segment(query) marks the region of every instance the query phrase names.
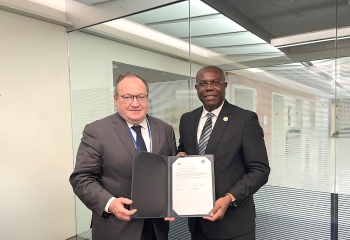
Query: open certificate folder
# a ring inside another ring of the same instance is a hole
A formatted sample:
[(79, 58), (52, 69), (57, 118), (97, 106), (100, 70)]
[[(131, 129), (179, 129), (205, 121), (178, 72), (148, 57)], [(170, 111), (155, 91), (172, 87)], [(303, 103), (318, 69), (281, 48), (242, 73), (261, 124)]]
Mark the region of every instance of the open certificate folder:
[(134, 155), (131, 196), (132, 202), (131, 209), (137, 209), (137, 212), (130, 218), (150, 218), (181, 217), (208, 216), (213, 207), (215, 202), (214, 175), (214, 160), (213, 155), (195, 155), (183, 157), (171, 156), (166, 156), (135, 150)]

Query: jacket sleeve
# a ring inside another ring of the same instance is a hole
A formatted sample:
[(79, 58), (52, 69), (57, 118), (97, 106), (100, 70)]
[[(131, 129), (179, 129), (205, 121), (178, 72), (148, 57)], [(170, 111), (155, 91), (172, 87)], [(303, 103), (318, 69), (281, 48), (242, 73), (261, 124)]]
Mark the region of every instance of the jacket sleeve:
[(72, 186), (74, 192), (83, 203), (92, 211), (97, 213), (102, 216), (105, 212), (104, 213), (104, 209), (109, 199), (114, 196), (111, 194), (101, 186), (100, 181), (102, 173), (101, 169), (102, 163), (102, 158), (101, 156), (102, 148), (99, 143), (97, 135), (92, 125), (88, 123), (85, 127), (79, 148), (78, 149), (75, 168), (69, 179)]
[(185, 152), (185, 148), (184, 144), (183, 139), (186, 133), (184, 131), (184, 122), (186, 117), (185, 115), (187, 114), (183, 114), (180, 119), (179, 128), (179, 135), (180, 133), (179, 141), (179, 145), (177, 149), (177, 153), (181, 152)]
[(236, 198), (237, 204), (241, 204), (245, 201), (261, 188), (265, 184), (267, 183), (270, 170), (266, 148), (264, 139), (264, 135), (262, 129), (259, 124), (257, 114), (251, 111), (245, 122), (244, 126), (242, 144), (242, 154), (244, 161), (246, 172), (236, 183), (229, 191)]

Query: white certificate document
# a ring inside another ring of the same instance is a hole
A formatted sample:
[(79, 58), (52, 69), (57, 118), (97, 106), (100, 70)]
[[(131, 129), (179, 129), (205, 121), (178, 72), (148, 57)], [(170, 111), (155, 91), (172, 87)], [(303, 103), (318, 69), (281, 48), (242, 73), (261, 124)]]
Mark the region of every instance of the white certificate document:
[(214, 164), (205, 156), (192, 156), (190, 157), (179, 157), (172, 165), (172, 208), (178, 215), (208, 216), (214, 205), (214, 198), (213, 169)]

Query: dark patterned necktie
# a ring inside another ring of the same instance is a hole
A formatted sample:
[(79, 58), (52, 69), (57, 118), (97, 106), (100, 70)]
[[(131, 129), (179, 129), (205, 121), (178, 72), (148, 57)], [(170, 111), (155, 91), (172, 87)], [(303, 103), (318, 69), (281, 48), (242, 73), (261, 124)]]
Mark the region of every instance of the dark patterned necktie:
[(198, 144), (199, 150), (199, 154), (202, 155), (205, 153), (205, 149), (206, 149), (209, 138), (212, 131), (212, 117), (215, 115), (212, 113), (208, 112), (207, 115), (207, 119), (204, 126), (202, 131), (201, 134), (199, 141), (199, 146)]
[(135, 125), (131, 127), (136, 133), (136, 143), (139, 148), (139, 150), (143, 151), (147, 151), (147, 149), (143, 138), (141, 132), (141, 126), (139, 125)]

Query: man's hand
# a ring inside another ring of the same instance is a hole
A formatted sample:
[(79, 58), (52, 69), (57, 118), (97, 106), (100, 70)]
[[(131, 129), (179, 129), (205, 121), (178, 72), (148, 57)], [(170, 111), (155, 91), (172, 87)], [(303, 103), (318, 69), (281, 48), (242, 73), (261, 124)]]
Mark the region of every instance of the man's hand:
[(213, 222), (219, 219), (222, 219), (227, 209), (230, 205), (232, 201), (231, 197), (227, 195), (225, 196), (220, 198), (216, 201), (215, 205), (210, 214), (210, 217), (204, 217), (202, 218)]
[(115, 198), (111, 203), (109, 207), (108, 211), (112, 213), (119, 219), (125, 221), (130, 221), (130, 216), (134, 214), (137, 210), (136, 209), (130, 210), (125, 209), (124, 204), (128, 205), (132, 204), (132, 200), (125, 198), (119, 197), (121, 198)]
[(167, 217), (163, 220), (171, 222), (175, 220), (175, 218), (173, 217)]
[(175, 156), (185, 157), (187, 154), (184, 152), (180, 152)]

